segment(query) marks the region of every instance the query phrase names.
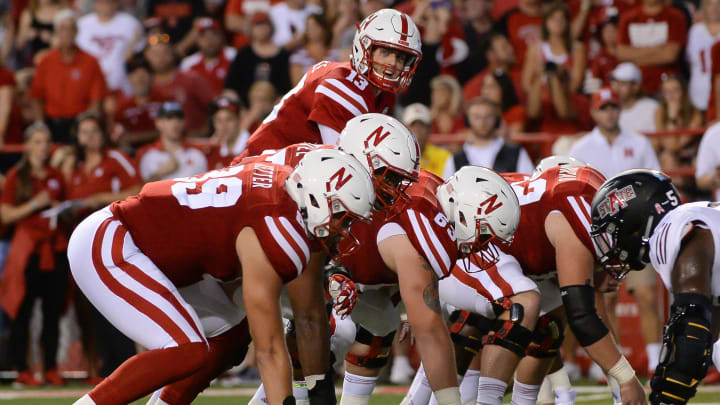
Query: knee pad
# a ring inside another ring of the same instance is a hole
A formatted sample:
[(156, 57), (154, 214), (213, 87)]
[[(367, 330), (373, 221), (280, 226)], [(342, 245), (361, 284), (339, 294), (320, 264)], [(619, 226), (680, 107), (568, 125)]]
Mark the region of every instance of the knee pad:
[(533, 333), (528, 329), (520, 324), (523, 318), (523, 308), (519, 303), (514, 303), (509, 307), (510, 315), (510, 319), (506, 320), (495, 320), (494, 330), (494, 334), (483, 337), (483, 344), (488, 345), (497, 345), (505, 348), (515, 353), (521, 358), (525, 356), (526, 349), (531, 342)]
[(540, 317), (532, 336), (531, 342), (526, 351), (526, 355), (538, 358), (549, 358), (557, 356), (560, 347), (564, 339), (564, 329), (562, 323), (556, 318), (548, 314)]
[(384, 367), (387, 363), (389, 359), (389, 352), (395, 333), (394, 331), (383, 337), (373, 336), (370, 332), (360, 326), (355, 339), (356, 342), (370, 346), (368, 353), (364, 355), (357, 355), (350, 353), (346, 355), (345, 360), (352, 364), (365, 368), (376, 369)]
[[(458, 310), (453, 312), (449, 318), (451, 324), (449, 329), (451, 338), (453, 342), (464, 350), (473, 354), (477, 354), (483, 345), (482, 338), (493, 326), (493, 321), (483, 316), (466, 311), (462, 311)], [(461, 332), (466, 325), (479, 329), (480, 333), (473, 333), (466, 335), (462, 335)]]

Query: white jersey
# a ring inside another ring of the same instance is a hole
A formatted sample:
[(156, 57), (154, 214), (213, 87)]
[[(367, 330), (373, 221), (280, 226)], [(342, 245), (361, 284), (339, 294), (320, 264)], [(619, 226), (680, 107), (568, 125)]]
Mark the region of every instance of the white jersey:
[[(119, 12), (109, 21), (104, 23), (99, 21), (96, 13), (85, 15), (78, 20), (78, 32), (76, 40), (79, 47), (97, 58), (101, 67), (110, 90), (121, 90), (127, 94), (132, 94), (125, 68), (125, 58), (128, 47), (132, 46), (137, 37), (141, 37), (143, 32), (140, 22), (130, 14), (123, 12)], [(134, 52), (141, 52), (144, 46), (144, 40), (139, 40), (135, 46)]]
[(673, 293), (671, 281), (671, 274), (681, 247), (682, 239), (696, 226), (712, 231), (713, 237), (715, 254), (711, 280), (711, 291), (714, 297), (720, 297), (720, 254), (716, 253), (720, 251), (720, 204), (707, 202), (685, 203), (668, 213), (658, 224), (649, 241), (650, 249), (649, 257), (656, 271), (660, 276), (669, 292)]
[(697, 108), (701, 110), (707, 110), (711, 87), (711, 49), (714, 43), (720, 40), (720, 34), (713, 36), (708, 30), (706, 24), (702, 22), (698, 22), (693, 25), (688, 34), (688, 39), (686, 49), (686, 59), (690, 67), (690, 78), (688, 90), (691, 103)]

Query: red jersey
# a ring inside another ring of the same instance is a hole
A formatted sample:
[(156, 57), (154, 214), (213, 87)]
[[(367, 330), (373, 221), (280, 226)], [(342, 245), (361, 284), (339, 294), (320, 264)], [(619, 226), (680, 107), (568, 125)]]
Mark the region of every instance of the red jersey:
[[(649, 15), (644, 12), (643, 6), (638, 6), (622, 14), (618, 26), (618, 44), (636, 47), (646, 47), (666, 44), (672, 42), (679, 44), (682, 50), (687, 40), (687, 20), (681, 11), (671, 6), (666, 6), (657, 15)], [(677, 60), (671, 64), (654, 66), (639, 66), (642, 72), (642, 87), (646, 93), (653, 94), (660, 90), (661, 82), (661, 77), (663, 73), (672, 74), (680, 72), (682, 65), (682, 59), (683, 51), (678, 53)]]
[(310, 259), (310, 243), (297, 205), (285, 190), (285, 181), (291, 172), (292, 168), (266, 163), (257, 163), (226, 168), (191, 177), (147, 183), (138, 195), (112, 204), (111, 210), (127, 228), (137, 245), (167, 276), (179, 288), (199, 281), (205, 272), (221, 280), (236, 279), (240, 274), (240, 265), (235, 246), (238, 234), (245, 226), (253, 228), (268, 259), (276, 272), (286, 283), (298, 276)]
[(498, 22), (498, 30), (504, 34), (511, 42), (515, 55), (515, 66), (523, 66), (528, 44), (541, 39), (542, 15), (532, 16), (525, 14), (518, 8), (513, 8), (506, 13)]
[(554, 167), (534, 178), (523, 174), (513, 173), (502, 174), (504, 178), (510, 182), (518, 197), (521, 208), (520, 221), (511, 247), (499, 246), (504, 252), (516, 257), (526, 274), (542, 275), (556, 271), (555, 249), (550, 242), (545, 232), (544, 220), (551, 212), (558, 211), (565, 216), (579, 240), (588, 248), (596, 259), (597, 253), (590, 236), (591, 212), (590, 204), (595, 193), (605, 180), (602, 174), (592, 168), (584, 167)]
[(266, 150), (256, 156), (242, 157), (237, 157), (232, 161), (231, 165), (240, 164), (247, 164), (259, 162), (270, 162), (275, 164), (284, 165), (292, 167), (296, 167), (305, 154), (316, 149), (324, 149), (335, 148), (335, 145), (322, 145), (307, 143), (301, 143), (299, 144), (291, 145), (279, 150), (274, 150), (272, 149)]
[(410, 197), (410, 203), (403, 208), (403, 212), (389, 219), (384, 211), (374, 214), (371, 224), (355, 223), (350, 231), (361, 243), (355, 252), (341, 259), (342, 264), (349, 270), (355, 282), (366, 285), (389, 284), (398, 284), (397, 273), (388, 268), (379, 253), (376, 241), (384, 235), (388, 236), (405, 233), (417, 251), (428, 263), (440, 279), (449, 275), (456, 260), (457, 252), (456, 238), (435, 196), (435, 191), (443, 180), (421, 168), (418, 181), (408, 188), (407, 192)]
[(281, 99), (248, 141), (248, 146), (242, 157), (257, 155), (268, 149), (279, 149), (289, 145), (305, 142), (319, 144), (323, 143), (318, 125), (324, 125), (338, 132), (342, 131), (347, 121), (359, 115), (367, 113), (378, 113), (389, 114), (395, 103), (395, 95), (389, 92), (383, 92), (376, 96), (372, 85), (352, 68), (349, 62), (331, 62), (323, 61), (314, 65), (305, 75), (296, 86)]
[[(45, 168), (47, 175), (43, 180), (31, 175), (30, 180), (32, 183), (33, 192), (31, 198), (43, 191), (47, 191), (50, 195), (51, 200), (56, 201), (63, 201), (65, 198), (65, 185), (62, 174), (59, 170), (49, 167)], [(17, 167), (13, 167), (7, 173), (2, 189), (2, 194), (0, 197), (0, 203), (14, 205), (12, 206), (23, 204), (30, 199), (21, 201), (17, 194), (20, 180)], [(40, 212), (35, 212), (23, 220), (19, 221), (18, 225), (24, 224), (39, 229), (46, 229), (48, 233), (57, 231), (49, 229), (49, 219), (41, 217)]]
[(119, 97), (115, 117), (115, 121), (123, 126), (126, 132), (130, 133), (156, 130), (155, 123), (155, 119), (161, 106), (164, 101), (170, 101), (173, 99), (165, 95), (161, 94), (154, 90), (149, 97), (149, 101), (143, 104), (139, 104), (134, 96), (127, 97), (123, 96)]
[(602, 50), (594, 57), (590, 63), (590, 69), (594, 78), (602, 79), (603, 86), (610, 85), (610, 76), (615, 67), (620, 63), (616, 56), (609, 53), (606, 48), (602, 48)]
[(211, 86), (217, 95), (220, 95), (224, 87), (225, 81), (231, 64), (235, 56), (236, 50), (230, 47), (225, 47), (214, 62), (207, 62), (205, 56), (198, 52), (187, 57), (181, 62), (180, 69), (183, 71), (192, 71), (204, 77)]
[(109, 149), (103, 152), (104, 156), (100, 164), (87, 174), (85, 169), (82, 164), (77, 166), (72, 175), (68, 189), (68, 199), (77, 199), (86, 198), (94, 194), (105, 192), (117, 192), (142, 182), (137, 169), (132, 160), (122, 152), (113, 149)]

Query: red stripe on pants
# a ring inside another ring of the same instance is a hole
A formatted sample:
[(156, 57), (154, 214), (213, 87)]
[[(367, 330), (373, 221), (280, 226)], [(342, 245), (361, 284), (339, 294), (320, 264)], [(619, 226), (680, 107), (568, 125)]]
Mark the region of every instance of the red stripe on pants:
[[(131, 290), (124, 286), (113, 277), (110, 272), (104, 264), (102, 258), (102, 245), (105, 234), (110, 223), (116, 219), (111, 217), (104, 221), (96, 232), (93, 242), (92, 249), (92, 260), (95, 268), (100, 279), (108, 288), (112, 292), (137, 310), (145, 315), (158, 325), (179, 345), (190, 343), (190, 340), (178, 325), (161, 310), (145, 299)], [(118, 240), (114, 238), (112, 249), (115, 250)], [(119, 244), (122, 253), (122, 238)]]

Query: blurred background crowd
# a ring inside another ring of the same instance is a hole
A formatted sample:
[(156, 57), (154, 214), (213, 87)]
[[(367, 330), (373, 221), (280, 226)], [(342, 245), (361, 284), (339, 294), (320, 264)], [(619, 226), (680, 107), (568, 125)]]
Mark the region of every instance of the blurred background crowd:
[[(446, 178), (465, 163), (482, 164), (529, 173), (540, 158), (552, 154), (569, 154), (588, 161), (609, 176), (624, 167), (661, 168), (671, 175), (688, 200), (707, 199), (720, 188), (720, 128), (711, 126), (720, 116), (720, 33), (720, 0), (261, 0), (0, 0), (0, 271), (0, 370), (15, 370), (1, 375), (23, 385), (64, 384), (57, 367), (81, 369), (92, 385), (137, 350), (133, 343), (113, 329), (72, 286), (64, 253), (70, 229), (93, 210), (137, 192), (144, 182), (192, 175), (227, 165), (277, 102), (317, 61), (348, 61), (357, 22), (378, 9), (393, 7), (410, 15), (421, 29), (423, 56), (409, 90), (400, 96), (394, 113), (416, 134), (423, 150), (423, 167)], [(633, 287), (641, 311), (659, 312), (653, 279), (649, 288)], [(649, 358), (659, 349), (659, 320), (642, 319)], [(407, 381), (411, 371), (405, 349), (398, 346), (395, 382)]]

